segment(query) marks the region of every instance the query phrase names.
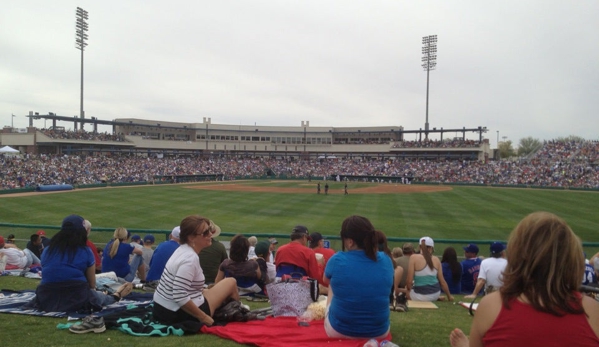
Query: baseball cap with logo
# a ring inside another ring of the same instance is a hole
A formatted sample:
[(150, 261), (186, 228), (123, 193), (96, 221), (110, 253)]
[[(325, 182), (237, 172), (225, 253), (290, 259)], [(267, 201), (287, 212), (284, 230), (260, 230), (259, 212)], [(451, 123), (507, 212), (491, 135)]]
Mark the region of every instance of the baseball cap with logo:
[(155, 241), (155, 237), (153, 235), (149, 234), (148, 234), (146, 235), (145, 235), (143, 239), (144, 243), (154, 243)]

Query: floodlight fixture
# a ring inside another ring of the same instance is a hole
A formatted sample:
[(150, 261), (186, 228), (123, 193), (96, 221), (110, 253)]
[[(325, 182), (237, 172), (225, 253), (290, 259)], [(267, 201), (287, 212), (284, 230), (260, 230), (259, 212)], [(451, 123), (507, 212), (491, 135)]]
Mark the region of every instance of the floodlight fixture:
[(436, 69), (437, 51), (437, 35), (431, 35), (422, 37), (422, 45), (423, 43), (422, 52), (423, 56), (421, 60), (422, 62), (422, 66), (427, 73), (426, 101), (426, 109), (425, 132), (425, 139), (429, 140), (428, 139), (429, 126), (428, 117), (429, 93), (429, 77), (430, 71)]
[[(76, 13), (76, 23), (75, 48), (81, 51), (81, 66), (80, 107), (80, 118), (84, 120), (85, 116), (83, 106), (84, 84), (84, 50), (87, 45), (88, 36), (86, 32), (89, 30), (88, 23), (85, 21), (88, 20), (88, 12), (81, 8), (77, 6)], [(84, 124), (83, 120), (80, 125), (82, 131), (85, 123)]]

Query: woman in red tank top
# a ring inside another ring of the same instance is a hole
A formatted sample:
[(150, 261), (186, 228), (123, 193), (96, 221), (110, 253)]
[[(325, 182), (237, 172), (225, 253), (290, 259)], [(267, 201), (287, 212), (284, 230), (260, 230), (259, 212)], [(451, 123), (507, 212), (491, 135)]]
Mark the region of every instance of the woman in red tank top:
[(499, 291), (486, 296), (481, 300), (472, 324), (469, 338), (459, 329), (454, 329), (450, 335), (451, 347), (480, 346), (490, 347), (503, 346), (517, 347), (524, 346), (599, 346), (599, 303), (591, 298), (581, 294), (578, 290), (583, 276), (585, 264), (581, 242), (564, 220), (553, 214), (545, 212), (537, 212), (529, 215), (522, 220), (511, 233), (507, 248), (507, 266), (503, 274), (504, 284)]

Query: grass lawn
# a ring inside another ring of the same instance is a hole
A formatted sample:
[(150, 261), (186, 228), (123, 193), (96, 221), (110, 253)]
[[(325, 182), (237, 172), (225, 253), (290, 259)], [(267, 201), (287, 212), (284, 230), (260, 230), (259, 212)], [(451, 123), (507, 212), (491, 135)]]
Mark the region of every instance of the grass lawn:
[[(286, 187), (306, 187), (306, 193), (293, 194), (270, 192), (259, 193), (190, 189), (191, 184), (127, 187), (81, 190), (63, 193), (0, 197), (0, 223), (9, 223), (51, 226), (59, 226), (64, 217), (73, 213), (82, 215), (93, 223), (92, 241), (102, 244), (108, 241), (114, 228), (122, 225), (141, 234), (159, 230), (172, 230), (186, 215), (199, 214), (212, 218), (228, 236), (237, 233), (262, 236), (275, 234), (281, 243), (288, 242), (288, 234), (296, 224), (304, 224), (312, 231), (318, 231), (325, 235), (338, 236), (341, 223), (346, 216), (354, 214), (364, 215), (389, 237), (401, 238), (389, 245), (400, 246), (404, 239), (416, 239), (426, 235), (436, 238), (436, 254), (440, 256), (446, 245), (453, 245), (461, 254), (461, 246), (471, 241), (506, 240), (511, 230), (528, 213), (541, 210), (552, 212), (564, 218), (583, 241), (596, 243), (584, 248), (589, 256), (598, 251), (599, 235), (596, 228), (599, 224), (599, 193), (592, 192), (472, 187), (457, 186), (445, 192), (401, 194), (352, 194), (352, 189), (370, 185), (350, 183), (350, 195), (340, 194), (343, 183), (331, 183), (331, 195), (316, 195), (316, 182), (283, 182), (254, 181), (246, 184)], [(236, 346), (232, 342), (211, 336), (197, 336), (154, 338), (138, 338), (116, 331), (96, 335), (88, 334), (80, 336), (56, 329), (57, 323), (64, 323), (65, 319), (31, 317), (1, 314), (2, 346), (24, 345), (57, 346), (92, 344), (121, 346), (140, 345), (148, 346), (181, 345)], [(468, 332), (471, 319), (466, 309), (452, 303), (438, 302), (439, 310), (412, 310), (406, 313), (391, 313), (393, 341), (402, 346), (447, 346), (450, 330), (457, 326)], [(35, 280), (5, 276), (0, 278), (0, 289), (35, 289)], [(14, 233), (18, 239), (26, 240), (36, 229), (13, 226), (0, 226), (0, 235)], [(332, 238), (332, 248), (340, 249), (339, 243)], [(488, 255), (487, 247), (481, 247), (481, 255)], [(57, 230), (47, 229), (50, 237)], [(250, 303), (254, 307), (259, 307), (260, 303)], [(20, 241), (19, 246), (24, 248), (24, 241)]]

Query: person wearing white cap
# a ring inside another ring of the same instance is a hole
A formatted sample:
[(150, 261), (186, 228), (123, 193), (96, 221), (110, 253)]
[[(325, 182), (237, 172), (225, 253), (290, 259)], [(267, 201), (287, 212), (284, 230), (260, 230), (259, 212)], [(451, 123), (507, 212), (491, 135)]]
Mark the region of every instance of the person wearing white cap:
[(451, 295), (446, 282), (443, 277), (441, 263), (438, 257), (433, 256), (434, 246), (434, 240), (427, 236), (421, 238), (419, 243), (420, 249), (420, 254), (415, 254), (410, 257), (408, 268), (408, 277), (406, 283), (408, 299), (416, 301), (434, 301), (438, 300), (442, 289), (449, 301), (453, 301), (453, 296)]
[(169, 241), (165, 241), (158, 245), (154, 252), (150, 261), (150, 268), (146, 276), (147, 286), (149, 288), (157, 286), (157, 282), (160, 278), (167, 262), (170, 257), (175, 251), (179, 247), (180, 227), (176, 225), (173, 229), (169, 237)]

